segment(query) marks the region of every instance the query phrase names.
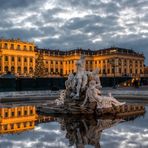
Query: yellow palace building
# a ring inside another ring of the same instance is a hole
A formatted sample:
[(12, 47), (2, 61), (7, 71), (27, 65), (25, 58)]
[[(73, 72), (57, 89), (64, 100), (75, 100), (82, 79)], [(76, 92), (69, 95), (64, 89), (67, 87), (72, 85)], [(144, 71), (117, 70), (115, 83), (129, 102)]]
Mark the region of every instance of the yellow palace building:
[(68, 74), (76, 71), (76, 67), (75, 65), (76, 61), (80, 58), (81, 54), (84, 54), (86, 57), (86, 70), (90, 70), (91, 71), (95, 69), (95, 68), (99, 68), (100, 72), (99, 74), (100, 76), (111, 77), (116, 76), (120, 77), (124, 76), (139, 77), (143, 77), (144, 73), (144, 55), (135, 51), (131, 49), (128, 49), (113, 47), (105, 49), (95, 50), (86, 49), (88, 50), (78, 49), (68, 50), (64, 51), (60, 50), (42, 49), (37, 48), (35, 44), (35, 43), (21, 41), (20, 39), (15, 40), (13, 39), (0, 39), (0, 74), (4, 74), (8, 71), (17, 75), (18, 76), (26, 76), (30, 77), (34, 75), (35, 66), (35, 61), (37, 58), (40, 51), (43, 55), (44, 62), (45, 68), (47, 75), (47, 77), (62, 76), (67, 76)]

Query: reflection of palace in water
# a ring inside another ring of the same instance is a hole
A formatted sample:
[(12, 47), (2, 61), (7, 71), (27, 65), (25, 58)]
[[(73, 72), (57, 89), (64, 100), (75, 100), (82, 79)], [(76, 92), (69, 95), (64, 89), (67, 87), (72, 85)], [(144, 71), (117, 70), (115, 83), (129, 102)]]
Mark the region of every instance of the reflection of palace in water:
[(39, 116), (37, 115), (35, 106), (19, 106), (17, 107), (13, 107), (9, 108), (5, 107), (4, 108), (0, 108), (0, 134), (11, 133), (16, 133), (32, 129), (34, 128), (36, 123), (40, 123), (45, 121), (47, 120), (49, 121), (53, 119), (51, 116), (51, 118), (49, 117)]

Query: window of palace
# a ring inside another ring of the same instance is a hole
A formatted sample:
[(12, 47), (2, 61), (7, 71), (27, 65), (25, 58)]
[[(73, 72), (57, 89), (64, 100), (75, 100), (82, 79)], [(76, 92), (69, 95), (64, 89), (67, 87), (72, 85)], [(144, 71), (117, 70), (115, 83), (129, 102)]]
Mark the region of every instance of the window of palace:
[(8, 116), (8, 112), (6, 111), (4, 115), (5, 118), (9, 117)]
[(8, 49), (6, 48), (8, 48), (8, 44), (6, 42), (4, 45), (4, 48)]
[(60, 69), (60, 74), (63, 74), (63, 69)]
[(0, 72), (1, 70), (1, 65), (0, 67)]
[(56, 68), (55, 72), (58, 73), (58, 69)]
[(13, 129), (14, 129), (14, 124), (10, 124), (10, 128)]
[(130, 73), (132, 74), (132, 69), (130, 69)]
[(27, 110), (25, 110), (24, 113), (25, 117), (27, 114)]
[(112, 73), (116, 72), (115, 71), (113, 67), (112, 69)]
[(135, 73), (138, 74), (138, 70), (136, 68)]
[(11, 61), (14, 61), (14, 57), (11, 57)]
[(8, 61), (8, 56), (5, 56), (5, 61)]
[(140, 74), (143, 74), (143, 72), (141, 68), (140, 70)]
[(24, 127), (28, 126), (27, 125), (27, 122), (24, 122)]
[(58, 61), (56, 61), (56, 64), (58, 64)]
[(31, 127), (33, 125), (31, 121), (30, 124)]
[(27, 48), (25, 44), (24, 46), (24, 50), (27, 50)]
[(31, 67), (29, 68), (30, 72), (33, 72), (33, 68)]
[(22, 61), (21, 60), (20, 56), (19, 58), (18, 56), (18, 62)]
[(24, 67), (24, 72), (27, 72), (27, 67)]
[(51, 64), (53, 64), (53, 61), (51, 61)]
[(61, 63), (60, 61), (61, 65), (63, 64), (62, 60)]
[(48, 68), (45, 68), (45, 72), (49, 73), (48, 72)]
[(8, 66), (5, 66), (5, 70), (7, 73), (8, 69)]
[(25, 56), (24, 61), (25, 62), (27, 62), (27, 58)]
[(18, 111), (18, 116), (21, 116), (21, 111)]
[(17, 123), (17, 128), (20, 128), (20, 123)]
[(32, 52), (33, 47), (32, 49), (32, 46), (29, 46), (29, 48)]
[(110, 69), (108, 69), (108, 75), (110, 73)]
[(11, 44), (10, 48), (13, 49), (14, 49), (14, 44)]
[(17, 45), (17, 49), (20, 50), (20, 45)]
[(33, 115), (33, 110), (30, 110), (30, 115)]
[(95, 64), (97, 64), (97, 61), (95, 61)]
[(14, 117), (15, 113), (14, 115), (14, 111), (11, 112), (11, 117)]
[(17, 70), (19, 74), (21, 71), (21, 67), (18, 67)]
[(6, 125), (8, 124), (4, 125), (4, 130), (7, 130), (8, 129), (8, 125)]
[(30, 60), (31, 64), (33, 60), (31, 57)]
[(52, 67), (50, 71), (53, 72), (53, 68)]
[(13, 65), (11, 68), (11, 72), (14, 72), (15, 68)]
[(119, 72), (121, 75), (121, 68), (119, 68)]

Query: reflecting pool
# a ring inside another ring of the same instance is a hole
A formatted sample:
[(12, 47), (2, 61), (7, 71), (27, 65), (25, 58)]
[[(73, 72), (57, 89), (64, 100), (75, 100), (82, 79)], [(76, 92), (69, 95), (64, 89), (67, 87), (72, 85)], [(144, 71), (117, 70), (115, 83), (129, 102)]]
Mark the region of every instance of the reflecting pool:
[(147, 109), (148, 111), (148, 106), (146, 106), (146, 114), (135, 117), (131, 117), (119, 119), (109, 116), (101, 118), (97, 118), (89, 115), (84, 117), (85, 116), (52, 116), (38, 115), (35, 110), (35, 106), (21, 106), (12, 108), (0, 107), (0, 148), (67, 148), (72, 147), (85, 148), (83, 147), (89, 148), (93, 147), (100, 148), (98, 147), (105, 148), (148, 148), (148, 116)]

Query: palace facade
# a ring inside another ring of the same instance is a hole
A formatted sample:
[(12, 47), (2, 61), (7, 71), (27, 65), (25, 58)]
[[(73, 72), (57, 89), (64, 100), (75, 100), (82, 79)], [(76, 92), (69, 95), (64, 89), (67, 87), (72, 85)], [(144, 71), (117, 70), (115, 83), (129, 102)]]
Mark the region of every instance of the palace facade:
[(105, 49), (95, 50), (86, 49), (88, 50), (78, 49), (64, 51), (60, 50), (42, 49), (37, 48), (34, 43), (26, 42), (24, 42), (18, 39), (18, 40), (11, 39), (9, 40), (4, 39), (0, 39), (0, 74), (4, 74), (8, 71), (17, 75), (18, 76), (28, 76), (30, 77), (34, 75), (35, 65), (35, 60), (37, 59), (38, 55), (39, 54), (43, 54), (44, 59), (44, 63), (47, 75), (47, 77), (62, 76), (68, 76), (68, 74), (76, 71), (76, 62), (80, 57), (82, 54), (86, 56), (86, 70), (92, 71), (97, 68), (99, 68), (99, 74), (100, 76), (111, 77), (115, 76), (116, 77), (128, 76), (135, 77), (143, 77), (144, 75), (144, 55), (135, 51), (131, 49), (128, 49), (113, 47)]

